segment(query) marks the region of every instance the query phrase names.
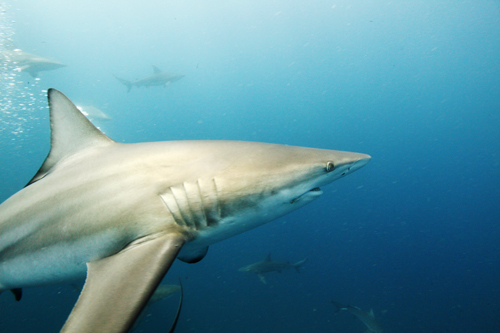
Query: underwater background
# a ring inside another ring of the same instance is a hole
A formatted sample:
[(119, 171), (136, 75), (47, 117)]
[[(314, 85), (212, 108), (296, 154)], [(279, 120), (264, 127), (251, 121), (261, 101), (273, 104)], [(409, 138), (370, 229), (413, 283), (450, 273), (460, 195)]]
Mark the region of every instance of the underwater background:
[[(500, 2), (495, 0), (459, 1), (446, 0), (234, 1), (95, 1), (0, 1), (0, 52), (13, 47), (64, 64), (68, 67), (42, 72), (35, 78), (3, 62), (0, 66), (0, 203), (19, 190), (34, 176), (49, 151), (50, 138), (46, 89), (57, 88), (78, 105), (94, 106), (109, 116), (110, 120), (96, 119), (92, 122), (114, 140), (124, 142), (199, 139), (248, 140), (360, 152), (372, 155), (371, 163), (352, 175), (323, 188), (324, 194), (312, 204), (275, 221), (212, 246), (204, 260), (194, 265), (176, 261), (163, 281), (174, 284), (183, 279), (184, 305), (176, 332), (365, 332), (364, 324), (348, 312), (336, 312), (331, 300), (368, 310), (372, 309), (384, 332), (428, 333), (459, 332), (500, 332)], [(19, 303), (7, 291), (0, 296), (0, 332), (58, 332), (79, 295), (71, 285), (26, 288)], [(178, 293), (152, 306), (136, 332), (161, 332), (169, 328), (178, 304)], [(240, 272), (239, 268), (264, 259), (270, 252), (274, 261), (294, 262), (307, 257), (299, 275), (294, 269), (266, 275), (267, 284), (263, 284), (256, 275)], [(130, 92), (112, 75), (134, 81), (153, 74), (152, 64), (167, 72), (185, 74), (184, 78), (165, 87), (133, 87)]]

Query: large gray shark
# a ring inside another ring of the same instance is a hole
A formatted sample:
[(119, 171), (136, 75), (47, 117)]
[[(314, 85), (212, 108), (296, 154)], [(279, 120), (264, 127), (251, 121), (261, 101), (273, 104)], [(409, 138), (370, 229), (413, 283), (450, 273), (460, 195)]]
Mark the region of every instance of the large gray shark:
[(380, 325), (376, 320), (372, 308), (368, 313), (356, 307), (348, 305), (343, 305), (335, 301), (331, 302), (337, 307), (338, 311), (343, 310), (348, 311), (354, 315), (366, 325), (367, 329), (364, 333), (384, 333)]
[(33, 78), (37, 77), (39, 72), (44, 71), (53, 70), (67, 66), (59, 62), (50, 60), (39, 56), (24, 52), (19, 49), (15, 49), (13, 50), (8, 50), (0, 51), (1, 62), (6, 64), (7, 66), (12, 67), (16, 70), (29, 73)]
[(84, 288), (61, 332), (128, 332), (176, 257), (187, 262), (197, 262), (205, 256), (210, 245), (262, 225), (308, 204), (322, 194), (321, 187), (350, 174), (368, 163), (370, 156), (364, 154), (253, 142), (225, 141), (173, 141), (124, 144), (113, 141), (92, 125), (67, 97), (57, 90), (48, 89), (51, 133), (51, 147), (48, 156), (38, 171), (25, 187), (0, 205), (0, 291), (11, 290), (20, 299), (20, 288), (62, 283), (87, 277)]
[(260, 280), (265, 284), (267, 283), (264, 274), (271, 272), (280, 272), (286, 269), (294, 267), (297, 272), (300, 272), (299, 268), (307, 261), (307, 258), (301, 260), (291, 265), (289, 262), (277, 262), (271, 260), (271, 254), (268, 254), (264, 260), (246, 266), (239, 269), (240, 272), (246, 272), (250, 273), (257, 274)]
[(164, 72), (159, 69), (155, 66), (151, 66), (153, 67), (153, 75), (145, 78), (134, 81), (130, 81), (120, 78), (116, 76), (114, 77), (127, 87), (127, 92), (129, 92), (134, 85), (138, 87), (143, 86), (147, 87), (154, 86), (168, 86), (172, 82), (177, 81), (181, 79), (186, 75), (180, 74), (175, 74)]

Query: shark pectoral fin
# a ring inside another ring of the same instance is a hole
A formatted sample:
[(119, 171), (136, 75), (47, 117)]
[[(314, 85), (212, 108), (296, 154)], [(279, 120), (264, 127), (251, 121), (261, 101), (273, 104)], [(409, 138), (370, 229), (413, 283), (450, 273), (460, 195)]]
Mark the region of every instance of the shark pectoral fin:
[(300, 268), (306, 261), (307, 263), (308, 258), (304, 258), (306, 259), (303, 259), (299, 261), (294, 264), (293, 265), (293, 266), (298, 273), (300, 273)]
[(337, 309), (338, 310), (334, 313), (336, 313), (342, 310), (347, 310), (346, 306), (338, 302), (332, 300), (331, 302)]
[(16, 301), (20, 301), (22, 297), (22, 289), (20, 288), (15, 288), (10, 290), (14, 296)]
[(38, 76), (38, 71), (28, 65), (26, 65), (18, 67), (19, 71), (26, 72), (30, 74), (33, 78), (37, 78)]
[(178, 256), (178, 259), (184, 262), (189, 263), (196, 263), (202, 260), (206, 255), (208, 251), (208, 246), (201, 248), (197, 251), (192, 251), (188, 253), (184, 254)]
[(166, 235), (134, 245), (112, 256), (88, 263), (87, 279), (81, 294), (61, 332), (82, 333), (91, 333), (104, 332), (109, 333), (128, 332), (175, 259), (178, 253), (185, 242), (185, 236), (175, 233)]
[(267, 284), (267, 282), (263, 274), (258, 274), (258, 276), (261, 282), (265, 284)]
[(129, 333), (130, 333), (134, 332), (142, 321), (148, 311), (149, 311), (150, 303), (148, 302), (143, 309), (140, 314), (137, 318), (129, 331)]

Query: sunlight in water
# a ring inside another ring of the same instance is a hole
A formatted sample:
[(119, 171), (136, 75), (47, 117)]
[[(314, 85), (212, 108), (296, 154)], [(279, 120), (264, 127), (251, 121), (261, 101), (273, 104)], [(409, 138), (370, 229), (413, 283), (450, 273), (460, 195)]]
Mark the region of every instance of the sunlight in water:
[(0, 134), (10, 134), (16, 136), (30, 129), (32, 121), (36, 119), (34, 109), (44, 107), (37, 104), (37, 100), (44, 100), (44, 94), (40, 87), (40, 78), (27, 78), (25, 73), (21, 73), (15, 61), (12, 60), (7, 51), (15, 49), (14, 37), (15, 33), (13, 25), (14, 21), (10, 18), (8, 12), (10, 6), (5, 3), (0, 3), (0, 108)]

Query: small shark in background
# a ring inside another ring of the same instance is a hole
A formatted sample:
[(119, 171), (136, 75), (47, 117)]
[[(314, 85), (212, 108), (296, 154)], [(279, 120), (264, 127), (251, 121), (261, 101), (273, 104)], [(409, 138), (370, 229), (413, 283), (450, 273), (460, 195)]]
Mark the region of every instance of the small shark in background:
[(150, 306), (158, 302), (171, 296), (178, 291), (180, 291), (181, 295), (179, 303), (178, 310), (173, 323), (170, 330), (168, 331), (169, 333), (174, 332), (180, 313), (182, 305), (183, 297), (182, 284), (178, 285), (170, 285), (160, 284), (146, 305), (130, 330), (131, 333), (137, 328), (147, 312), (149, 310)]
[(108, 115), (99, 109), (91, 105), (85, 106), (76, 105), (77, 109), (90, 120), (111, 120), (112, 118)]
[(321, 187), (347, 176), (366, 165), (371, 157), (367, 154), (257, 142), (199, 140), (132, 143), (128, 144), (113, 141), (93, 125), (64, 94), (54, 89), (48, 89), (51, 136), (51, 146), (47, 158), (27, 185), (0, 205), (0, 292), (11, 290), (18, 300), (22, 295), (21, 288), (66, 283), (85, 278), (84, 287), (61, 332), (68, 333), (123, 333), (129, 331), (176, 258), (191, 263), (201, 261), (211, 245), (262, 225), (303, 207), (322, 195)]
[(307, 258), (301, 260), (291, 265), (289, 262), (276, 262), (271, 260), (271, 254), (268, 254), (264, 260), (246, 266), (239, 269), (240, 272), (246, 272), (250, 273), (257, 274), (261, 282), (268, 284), (263, 274), (271, 272), (277, 272), (281, 273), (282, 270), (288, 269), (293, 267), (296, 271), (300, 273), (299, 267), (304, 264), (307, 260)]
[(172, 285), (160, 284), (157, 288), (153, 295), (148, 302), (148, 306), (150, 306), (157, 302), (167, 298), (173, 295), (173, 294), (181, 289), (181, 285)]
[(356, 307), (348, 305), (346, 306), (342, 304), (335, 301), (331, 301), (338, 310), (336, 311), (344, 310), (348, 311), (354, 315), (366, 325), (367, 329), (364, 333), (384, 333), (380, 325), (376, 320), (372, 308), (368, 313)]
[(171, 82), (175, 82), (183, 78), (186, 75), (180, 74), (173, 74), (161, 71), (160, 69), (155, 66), (152, 66), (154, 72), (151, 76), (141, 79), (134, 81), (130, 81), (114, 76), (118, 80), (127, 87), (127, 92), (129, 92), (134, 85), (138, 87), (142, 86), (146, 87), (155, 86), (168, 86)]
[(29, 73), (34, 78), (38, 77), (38, 73), (42, 71), (54, 70), (59, 68), (66, 67), (66, 65), (59, 62), (50, 60), (39, 56), (24, 52), (19, 49), (12, 50), (6, 50), (0, 51), (0, 61), (8, 66), (13, 68), (18, 71), (25, 72)]

